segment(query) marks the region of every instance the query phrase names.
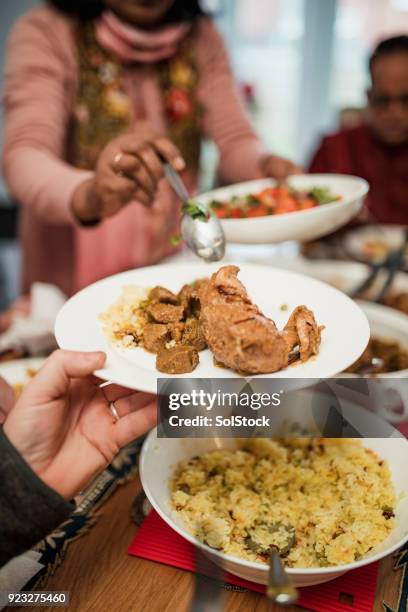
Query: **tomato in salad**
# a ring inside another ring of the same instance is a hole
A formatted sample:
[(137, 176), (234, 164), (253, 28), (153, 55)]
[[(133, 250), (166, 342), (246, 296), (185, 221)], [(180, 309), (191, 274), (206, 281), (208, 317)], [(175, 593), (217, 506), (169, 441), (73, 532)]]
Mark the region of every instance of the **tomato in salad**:
[(278, 214), (283, 214), (310, 209), (325, 204), (341, 200), (341, 196), (332, 193), (330, 189), (323, 187), (315, 187), (309, 190), (297, 190), (285, 185), (281, 185), (273, 187), (268, 187), (257, 193), (241, 196), (234, 196), (228, 201), (223, 201), (213, 200), (210, 205), (219, 219), (229, 219), (252, 218)]

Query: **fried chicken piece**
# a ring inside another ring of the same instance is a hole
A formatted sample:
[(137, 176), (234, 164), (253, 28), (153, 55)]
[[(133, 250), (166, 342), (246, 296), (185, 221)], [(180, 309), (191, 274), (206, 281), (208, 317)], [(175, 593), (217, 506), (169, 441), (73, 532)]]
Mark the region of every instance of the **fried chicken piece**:
[(164, 348), (157, 353), (156, 360), (156, 368), (161, 372), (171, 374), (173, 375), (192, 372), (195, 369), (199, 362), (199, 358), (197, 350), (194, 347), (185, 345), (179, 345), (168, 349)]
[(199, 279), (190, 284), (186, 284), (182, 287), (177, 296), (180, 304), (184, 307), (185, 312), (187, 316), (193, 316), (198, 318), (200, 313), (200, 302), (198, 297), (200, 289), (202, 289), (205, 284), (209, 282), (205, 277), (204, 279)]
[(225, 266), (212, 275), (209, 283), (203, 285), (198, 291), (201, 305), (200, 322), (207, 343), (217, 362), (240, 372), (256, 374), (274, 372), (288, 366), (290, 350), (299, 345), (302, 360), (306, 359), (317, 350), (320, 343), (320, 331), (314, 320), (313, 313), (305, 307), (299, 307), (292, 313), (284, 332), (280, 332), (273, 321), (262, 314), (258, 307), (251, 301), (244, 286), (237, 278), (239, 268), (235, 266)]
[(184, 312), (183, 306), (172, 305), (165, 303), (157, 302), (148, 305), (146, 309), (147, 314), (150, 316), (153, 322), (166, 324), (169, 323), (175, 323), (179, 321), (183, 318)]
[(186, 345), (193, 346), (197, 351), (201, 351), (208, 347), (199, 321), (193, 318), (186, 321), (181, 340), (181, 344)]
[(160, 286), (156, 286), (151, 289), (149, 293), (148, 298), (151, 303), (157, 303), (155, 302), (164, 303), (175, 305), (179, 304), (178, 297), (172, 292), (166, 288)]
[(167, 325), (163, 324), (155, 323), (149, 323), (144, 326), (143, 332), (143, 344), (144, 348), (150, 352), (156, 353), (163, 348), (167, 342), (171, 339), (171, 335)]
[(177, 343), (181, 342), (182, 337), (184, 332), (185, 322), (183, 321), (178, 321), (180, 322), (171, 323), (167, 325), (168, 330), (169, 329), (171, 336), (172, 339)]
[(318, 353), (320, 345), (321, 335), (321, 328), (317, 326), (313, 312), (304, 305), (299, 305), (291, 314), (287, 323), (282, 331), (282, 335), (290, 351), (297, 346), (299, 346), (300, 358), (302, 362), (306, 361), (312, 356)]

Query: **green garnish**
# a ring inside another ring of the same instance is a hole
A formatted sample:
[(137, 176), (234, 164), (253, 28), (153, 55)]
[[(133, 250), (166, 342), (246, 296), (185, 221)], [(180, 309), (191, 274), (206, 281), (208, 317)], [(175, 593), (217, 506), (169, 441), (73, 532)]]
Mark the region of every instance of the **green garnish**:
[(192, 218), (204, 221), (208, 221), (210, 215), (207, 209), (201, 204), (190, 198), (183, 206), (182, 212), (188, 215)]
[(215, 200), (213, 200), (212, 202), (211, 200), (210, 206), (212, 209), (217, 210), (223, 207), (223, 203), (219, 201)]
[(170, 238), (170, 242), (172, 246), (178, 246), (180, 243), (182, 239), (181, 235), (175, 235)]
[(251, 207), (255, 207), (259, 206), (260, 202), (260, 200), (254, 196), (252, 195), (248, 195), (246, 198), (246, 203)]
[(310, 192), (310, 196), (316, 200), (320, 205), (330, 203), (337, 199), (329, 188), (321, 187), (314, 187)]

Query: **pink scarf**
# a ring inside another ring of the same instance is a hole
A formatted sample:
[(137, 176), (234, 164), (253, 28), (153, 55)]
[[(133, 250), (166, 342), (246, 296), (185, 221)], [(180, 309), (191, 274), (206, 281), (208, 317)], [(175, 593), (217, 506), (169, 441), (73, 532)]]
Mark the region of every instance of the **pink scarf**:
[(95, 24), (96, 37), (99, 43), (107, 50), (115, 54), (122, 62), (130, 62), (153, 63), (173, 56), (176, 52), (178, 43), (190, 29), (190, 23), (181, 23), (169, 25), (154, 31), (146, 31), (121, 21), (112, 11), (105, 11)]

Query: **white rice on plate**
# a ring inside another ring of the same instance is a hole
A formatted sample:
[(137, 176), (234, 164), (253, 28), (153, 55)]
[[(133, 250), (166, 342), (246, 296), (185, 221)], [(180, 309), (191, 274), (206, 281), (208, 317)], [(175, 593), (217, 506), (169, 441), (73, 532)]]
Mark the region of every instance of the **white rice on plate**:
[(120, 296), (112, 305), (99, 315), (99, 320), (101, 321), (103, 329), (108, 338), (112, 343), (124, 348), (132, 348), (138, 346), (143, 333), (143, 329), (147, 321), (147, 319), (144, 309), (146, 305), (150, 289), (134, 285), (126, 285), (123, 288)]

